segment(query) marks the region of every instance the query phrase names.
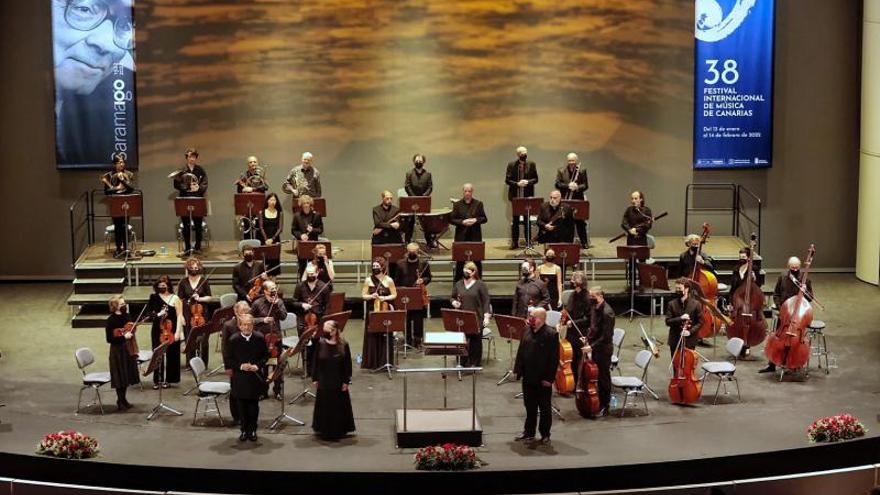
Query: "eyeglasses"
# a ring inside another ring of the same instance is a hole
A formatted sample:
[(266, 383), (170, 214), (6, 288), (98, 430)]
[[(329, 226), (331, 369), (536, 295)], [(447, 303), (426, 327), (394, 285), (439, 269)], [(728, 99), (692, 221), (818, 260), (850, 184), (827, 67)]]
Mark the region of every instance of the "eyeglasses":
[(69, 26), (80, 31), (90, 31), (96, 28), (109, 17), (113, 18), (114, 45), (124, 50), (132, 50), (134, 46), (134, 27), (129, 13), (127, 17), (116, 15), (111, 15), (110, 8), (104, 0), (72, 0), (67, 3), (64, 19)]

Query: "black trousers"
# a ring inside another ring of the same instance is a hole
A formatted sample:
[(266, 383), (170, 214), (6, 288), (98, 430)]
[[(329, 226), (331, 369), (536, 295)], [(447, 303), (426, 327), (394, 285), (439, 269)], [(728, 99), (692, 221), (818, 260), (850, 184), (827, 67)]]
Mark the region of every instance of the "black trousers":
[(578, 238), (582, 247), (589, 246), (589, 238), (587, 228), (587, 224), (585, 220), (579, 220), (575, 219), (574, 223)]
[(425, 312), (424, 308), (419, 310), (411, 310), (407, 311), (407, 323), (406, 342), (408, 345), (417, 347), (421, 346), (424, 336), (424, 324)]
[[(192, 217), (192, 228), (195, 232), (195, 249), (200, 251), (202, 242), (203, 230), (203, 218), (199, 217)], [(190, 235), (191, 229), (188, 216), (184, 217), (181, 217), (182, 226), (182, 235), (184, 242), (186, 252), (192, 249)]]
[(608, 409), (610, 403), (611, 391), (611, 351), (599, 352), (593, 351), (593, 360), (596, 364), (598, 369), (598, 391), (600, 408)]
[(125, 221), (125, 217), (113, 217), (114, 235), (116, 251), (128, 250), (128, 229)]
[[(534, 436), (537, 427), (541, 437), (549, 437), (552, 423), (552, 416), (551, 401), (552, 387), (545, 387), (540, 384), (528, 384), (523, 381), (522, 388), (524, 405), (526, 410), (526, 417), (523, 432), (528, 436)], [(538, 422), (539, 413), (540, 411), (540, 422)]]
[(230, 414), (234, 422), (236, 421), (240, 421), (240, 416), (237, 399), (234, 396), (230, 394), (228, 400), (229, 402)]
[[(454, 275), (454, 283), (463, 278), (463, 268), (466, 262), (460, 261), (456, 263)], [(481, 261), (476, 261), (474, 262), (477, 267), (478, 273), (481, 278), (483, 276), (482, 263)]]
[(511, 230), (511, 241), (512, 245), (518, 245), (519, 234), (520, 226), (522, 226), (523, 236), (527, 245), (531, 243), (531, 230), (529, 227), (529, 223), (526, 217), (514, 215), (512, 219)]
[(236, 398), (235, 401), (237, 405), (239, 416), (241, 422), (240, 429), (243, 432), (256, 432), (259, 415), (259, 401), (255, 399), (240, 399)]

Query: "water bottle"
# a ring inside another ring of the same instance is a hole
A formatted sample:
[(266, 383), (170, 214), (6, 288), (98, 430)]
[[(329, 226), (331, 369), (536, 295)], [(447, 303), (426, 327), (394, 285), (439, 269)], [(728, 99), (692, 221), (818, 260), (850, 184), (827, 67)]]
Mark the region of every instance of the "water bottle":
[(610, 404), (609, 408), (612, 409), (616, 409), (618, 405), (618, 401), (616, 395), (612, 394), (610, 400)]
[(355, 360), (357, 365), (361, 365), (362, 363), (362, 356), (359, 352), (356, 356)]

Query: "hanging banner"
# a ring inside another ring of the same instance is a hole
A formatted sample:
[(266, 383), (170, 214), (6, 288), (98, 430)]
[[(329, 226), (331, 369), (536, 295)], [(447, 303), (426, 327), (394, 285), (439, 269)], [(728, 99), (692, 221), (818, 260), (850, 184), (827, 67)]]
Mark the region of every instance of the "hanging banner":
[(55, 91), (56, 158), (57, 168), (108, 168), (115, 154), (122, 154), (129, 168), (137, 168), (137, 143), (134, 46), (133, 0), (46, 0), (51, 2)]
[(772, 151), (774, 22), (775, 0), (695, 0), (694, 169), (734, 168), (758, 168), (771, 166)]

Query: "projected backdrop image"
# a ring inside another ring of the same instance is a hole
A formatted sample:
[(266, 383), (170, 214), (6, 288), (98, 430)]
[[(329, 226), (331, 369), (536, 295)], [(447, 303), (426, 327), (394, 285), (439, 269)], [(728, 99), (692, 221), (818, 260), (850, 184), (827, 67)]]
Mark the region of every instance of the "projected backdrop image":
[[(415, 152), (425, 153), (435, 181), (434, 206), (446, 206), (465, 180), (476, 184), (476, 196), (486, 201), (489, 236), (505, 237), (507, 208), (503, 180), (504, 166), (518, 144), (526, 145), (539, 167), (538, 194), (546, 195), (567, 152), (578, 152), (590, 175), (594, 235), (614, 233), (631, 189), (644, 189), (650, 203), (666, 210), (681, 204), (683, 185), (690, 181), (693, 39), (693, 5), (687, 2), (653, 0), (631, 1), (475, 2), (461, 1), (355, 1), (187, 2), (160, 0), (136, 3), (141, 184), (149, 197), (151, 189), (171, 193), (167, 173), (183, 164), (182, 152), (186, 146), (196, 146), (209, 173), (214, 216), (232, 217), (231, 183), (244, 168), (247, 155), (256, 154), (268, 169), (269, 183), (275, 191), (303, 151), (313, 152), (331, 208), (327, 234), (336, 238), (367, 238), (370, 215), (341, 215), (345, 209), (377, 205), (381, 189), (398, 190)], [(171, 206), (162, 198), (148, 203), (148, 213), (170, 221), (149, 223), (155, 238), (170, 238)], [(215, 221), (214, 238), (233, 238), (233, 222)], [(665, 228), (679, 232), (681, 221), (670, 221)]]

